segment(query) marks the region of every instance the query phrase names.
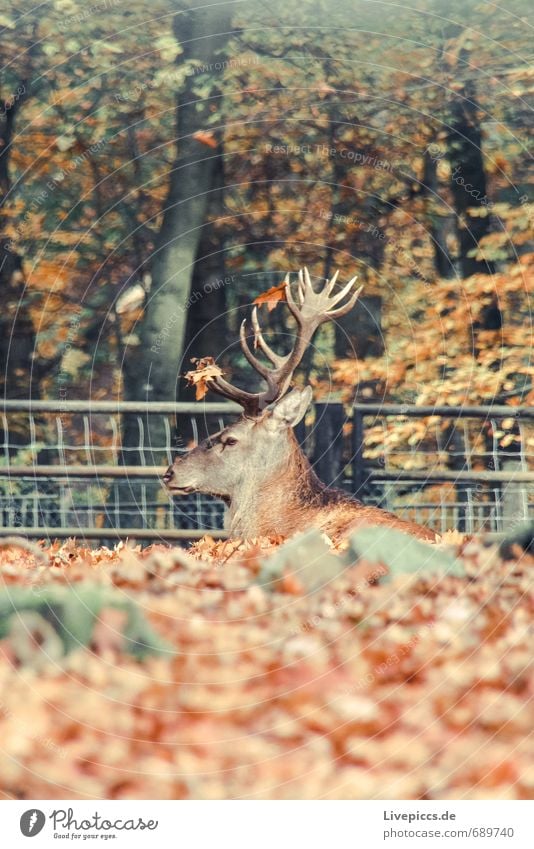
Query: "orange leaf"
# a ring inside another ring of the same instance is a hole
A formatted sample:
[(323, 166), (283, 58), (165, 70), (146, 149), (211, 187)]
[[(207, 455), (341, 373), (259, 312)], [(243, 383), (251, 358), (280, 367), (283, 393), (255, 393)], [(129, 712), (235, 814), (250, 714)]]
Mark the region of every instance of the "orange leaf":
[(279, 581), (281, 591), (291, 595), (302, 595), (304, 590), (303, 585), (295, 577), (291, 572), (285, 572), (280, 582)]
[(218, 143), (212, 132), (200, 130), (195, 132), (192, 137), (201, 143), (208, 146), (212, 148), (217, 148)]
[(266, 304), (270, 313), (275, 308), (278, 302), (286, 300), (285, 289), (286, 280), (282, 284), (271, 288), (254, 299), (253, 303), (257, 305)]
[(197, 364), (195, 370), (188, 371), (184, 376), (190, 385), (195, 386), (196, 394), (196, 400), (202, 400), (209, 389), (209, 381), (214, 379), (223, 375), (222, 371), (215, 363), (214, 359), (210, 356), (202, 358), (194, 358), (190, 361)]

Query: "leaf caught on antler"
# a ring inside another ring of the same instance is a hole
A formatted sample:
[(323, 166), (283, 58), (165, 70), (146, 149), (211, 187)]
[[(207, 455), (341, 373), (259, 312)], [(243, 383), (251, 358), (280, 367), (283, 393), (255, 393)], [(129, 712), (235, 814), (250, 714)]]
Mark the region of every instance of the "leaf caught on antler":
[(286, 300), (285, 288), (286, 282), (284, 279), (284, 282), (278, 286), (271, 287), (269, 290), (260, 294), (253, 302), (256, 305), (266, 304), (270, 313), (273, 310), (279, 302)]
[(212, 132), (208, 131), (200, 130), (194, 133), (192, 137), (196, 140), (205, 145), (211, 148), (215, 149), (218, 144), (217, 140)]
[(190, 385), (195, 387), (196, 394), (195, 396), (196, 400), (203, 400), (209, 389), (208, 380), (220, 377), (224, 374), (218, 365), (216, 365), (212, 357), (208, 356), (201, 358), (192, 358), (191, 362), (196, 363), (195, 369), (187, 372), (184, 376)]

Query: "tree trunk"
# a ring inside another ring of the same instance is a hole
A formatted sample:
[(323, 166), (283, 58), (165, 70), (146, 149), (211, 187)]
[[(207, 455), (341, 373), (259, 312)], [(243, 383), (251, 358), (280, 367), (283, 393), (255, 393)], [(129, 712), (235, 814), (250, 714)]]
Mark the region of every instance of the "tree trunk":
[[(193, 367), (190, 363), (191, 359), (212, 356), (218, 360), (228, 346), (227, 287), (233, 284), (234, 277), (225, 275), (224, 240), (220, 231), (209, 224), (222, 214), (224, 175), (222, 151), (220, 151), (215, 167), (214, 180), (217, 189), (211, 193), (207, 213), (207, 223), (204, 227), (195, 262), (190, 294), (182, 359), (185, 370)], [(198, 432), (194, 431), (190, 416), (177, 416), (176, 429), (180, 446), (187, 445), (196, 437), (202, 439), (218, 428), (218, 420), (205, 416), (197, 422)], [(177, 398), (186, 401), (194, 401), (196, 392), (182, 380), (177, 381)]]
[[(16, 241), (8, 238), (2, 233), (0, 237), (0, 289), (3, 307), (0, 313), (0, 388), (4, 397), (14, 399), (39, 398), (39, 380), (34, 358), (35, 350), (35, 331), (24, 298), (25, 289), (22, 260)], [(15, 101), (7, 102), (0, 98), (0, 209), (3, 213), (0, 221), (5, 225), (9, 219), (6, 214), (11, 190), (10, 157), (17, 113), (28, 95), (28, 82), (21, 82), (18, 87), (21, 94)], [(29, 439), (27, 417), (22, 415), (19, 420), (11, 415), (10, 420), (9, 444), (16, 450), (18, 445), (26, 445)]]
[[(171, 173), (169, 189), (165, 204), (162, 224), (154, 252), (152, 267), (152, 287), (139, 334), (141, 343), (125, 352), (125, 395), (130, 400), (169, 400), (174, 399), (182, 354), (193, 274), (210, 196), (216, 182), (218, 154), (194, 135), (207, 128), (213, 102), (213, 88), (209, 98), (200, 100), (194, 91), (195, 74), (188, 76), (177, 106), (176, 130), (178, 151)], [(226, 7), (211, 6), (176, 15), (174, 25), (176, 36), (184, 45), (183, 59), (195, 59), (203, 65), (210, 65), (217, 59), (228, 38), (229, 15)], [(213, 133), (214, 140), (218, 143), (217, 133)]]
[[(176, 116), (177, 155), (172, 169), (162, 222), (152, 261), (152, 288), (138, 334), (139, 343), (126, 349), (124, 368), (124, 392), (126, 400), (170, 401), (176, 397), (179, 378), (184, 371), (182, 357), (195, 263), (198, 257), (211, 192), (216, 188), (219, 154), (211, 145), (221, 143), (218, 130), (203, 138), (196, 134), (208, 132), (217, 87), (213, 86), (209, 96), (201, 100), (195, 92), (195, 73), (188, 75), (177, 103)], [(221, 53), (230, 36), (231, 15), (227, 4), (189, 9), (175, 16), (173, 25), (176, 38), (184, 46), (181, 61), (195, 60), (206, 69), (221, 61)], [(145, 451), (139, 451), (139, 424), (136, 416), (124, 416), (122, 463), (163, 466), (168, 460), (164, 449), (166, 434), (162, 416), (146, 416), (143, 422)], [(159, 486), (151, 484), (141, 489), (139, 484), (129, 483), (121, 487), (120, 504), (126, 503), (129, 525), (135, 527), (148, 526), (143, 506), (145, 495), (148, 501), (157, 500)]]
[(441, 213), (443, 206), (438, 195), (437, 160), (427, 150), (424, 155), (423, 166), (423, 189), (427, 208), (426, 212), (429, 223), (429, 232), (432, 242), (434, 265), (437, 275), (442, 278), (448, 279), (454, 277), (454, 266), (447, 247), (447, 234), (451, 225), (450, 216), (445, 216)]
[(451, 167), (451, 188), (456, 216), (456, 224), (459, 246), (459, 262), (461, 274), (464, 278), (476, 273), (492, 274), (495, 268), (492, 263), (469, 255), (478, 248), (480, 241), (489, 231), (490, 225), (489, 213), (482, 217), (471, 216), (467, 211), (471, 208), (488, 210), (487, 186), (482, 151), (482, 138), (473, 86), (468, 84), (453, 103), (448, 144), (448, 156)]
[[(185, 363), (189, 362), (190, 357), (219, 356), (224, 350), (227, 344), (226, 297), (226, 287), (233, 281), (226, 276), (223, 238), (218, 230), (210, 223), (222, 214), (223, 184), (224, 178), (222, 152), (219, 152), (214, 167), (214, 189), (210, 196), (207, 212), (208, 223), (203, 229), (194, 266), (191, 286), (190, 303), (187, 313), (183, 359)], [(183, 384), (178, 389), (178, 396), (187, 397)]]
[[(363, 359), (367, 356), (381, 356), (384, 351), (381, 324), (382, 298), (377, 295), (370, 296), (362, 295), (353, 310), (336, 321), (334, 335), (334, 354), (336, 358), (350, 358), (356, 356)], [(334, 227), (342, 227), (354, 217), (354, 202), (349, 197), (343, 198), (340, 190), (347, 178), (346, 161), (335, 155), (333, 162), (331, 218)], [(366, 236), (365, 229), (355, 231), (352, 249), (355, 256), (363, 257), (367, 266), (377, 270), (383, 262), (384, 244), (380, 239)], [(326, 249), (324, 278), (329, 278), (337, 268), (336, 257), (336, 241), (334, 237)], [(336, 148), (337, 142), (336, 104), (332, 104), (328, 143), (330, 148)], [(358, 214), (371, 221), (374, 216), (372, 205), (364, 202)], [(341, 268), (342, 280), (354, 275), (354, 269)], [(358, 122), (355, 115), (353, 121)]]

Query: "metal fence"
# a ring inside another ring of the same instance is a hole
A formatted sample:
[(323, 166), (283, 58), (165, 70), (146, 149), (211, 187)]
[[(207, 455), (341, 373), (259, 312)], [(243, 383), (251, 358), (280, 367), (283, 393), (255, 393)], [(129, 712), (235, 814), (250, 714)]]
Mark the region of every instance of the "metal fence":
[[(155, 446), (145, 444), (149, 417), (160, 416), (164, 443), (158, 447), (167, 461), (188, 446), (176, 441), (176, 416), (187, 423), (193, 442), (233, 420), (241, 408), (229, 403), (175, 403), (161, 404), (94, 401), (5, 401), (3, 405), (0, 469), (0, 509), (2, 533), (47, 538), (74, 536), (103, 541), (131, 538), (176, 540), (197, 538), (205, 533), (223, 536), (224, 504), (202, 494), (171, 499), (158, 481), (164, 468), (147, 465), (145, 454), (153, 454)], [(340, 403), (316, 404), (311, 422), (298, 428), (297, 435), (320, 477), (327, 483), (341, 486), (362, 499), (442, 531), (453, 527), (465, 531), (501, 532), (511, 523), (534, 516), (534, 408), (504, 407), (423, 407), (383, 404), (359, 404), (349, 411)], [(137, 444), (129, 448), (121, 447), (121, 418), (127, 413), (136, 422)]]
[(501, 533), (519, 522), (534, 517), (534, 408), (495, 405), (491, 407), (444, 407), (368, 404), (354, 407), (352, 422), (352, 488), (366, 500), (442, 531), (453, 528), (468, 533), (480, 532)]

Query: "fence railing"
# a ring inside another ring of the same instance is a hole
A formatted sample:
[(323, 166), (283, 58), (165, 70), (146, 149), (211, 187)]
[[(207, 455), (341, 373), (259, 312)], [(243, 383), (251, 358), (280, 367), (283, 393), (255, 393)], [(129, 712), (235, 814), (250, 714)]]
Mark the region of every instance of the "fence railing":
[[(369, 500), (443, 531), (451, 527), (466, 532), (504, 532), (513, 524), (532, 517), (534, 513), (534, 407), (487, 406), (422, 406), (374, 403), (354, 405), (352, 423), (352, 490)], [(382, 446), (378, 452), (372, 450), (375, 442)]]
[[(0, 505), (3, 534), (16, 533), (33, 537), (62, 538), (73, 536), (110, 541), (128, 538), (151, 540), (184, 540), (198, 538), (209, 532), (223, 536), (224, 505), (201, 494), (173, 501), (159, 483), (165, 467), (124, 462), (128, 458), (144, 461), (148, 418), (159, 417), (163, 423), (164, 445), (158, 446), (168, 465), (183, 447), (173, 436), (177, 416), (187, 417), (191, 439), (198, 440), (210, 430), (218, 429), (241, 412), (239, 405), (228, 403), (164, 403), (93, 401), (32, 401), (6, 400), (2, 405), (0, 459)], [(122, 418), (126, 413), (137, 422), (137, 444), (121, 445)], [(133, 503), (125, 503), (125, 490), (118, 487), (136, 481)], [(135, 522), (123, 522), (129, 513)]]
[[(144, 463), (149, 417), (159, 416), (163, 422), (164, 444), (156, 447), (168, 461), (187, 446), (175, 438), (176, 416), (187, 428), (194, 442), (235, 418), (241, 408), (231, 403), (151, 403), (96, 401), (11, 401), (2, 402), (0, 476), (0, 509), (2, 533), (48, 538), (76, 536), (91, 540), (114, 540), (130, 538), (174, 540), (193, 539), (208, 533), (223, 537), (224, 506), (220, 501), (198, 494), (172, 500), (159, 481), (164, 468)], [(298, 436), (318, 475), (327, 483), (343, 487), (367, 503), (373, 503), (441, 531), (455, 527), (463, 531), (502, 532), (509, 524), (534, 515), (534, 407), (421, 407), (387, 404), (357, 404), (349, 411), (340, 403), (317, 404), (311, 424), (297, 428)], [(121, 446), (121, 424), (124, 413), (137, 422), (137, 445)]]

